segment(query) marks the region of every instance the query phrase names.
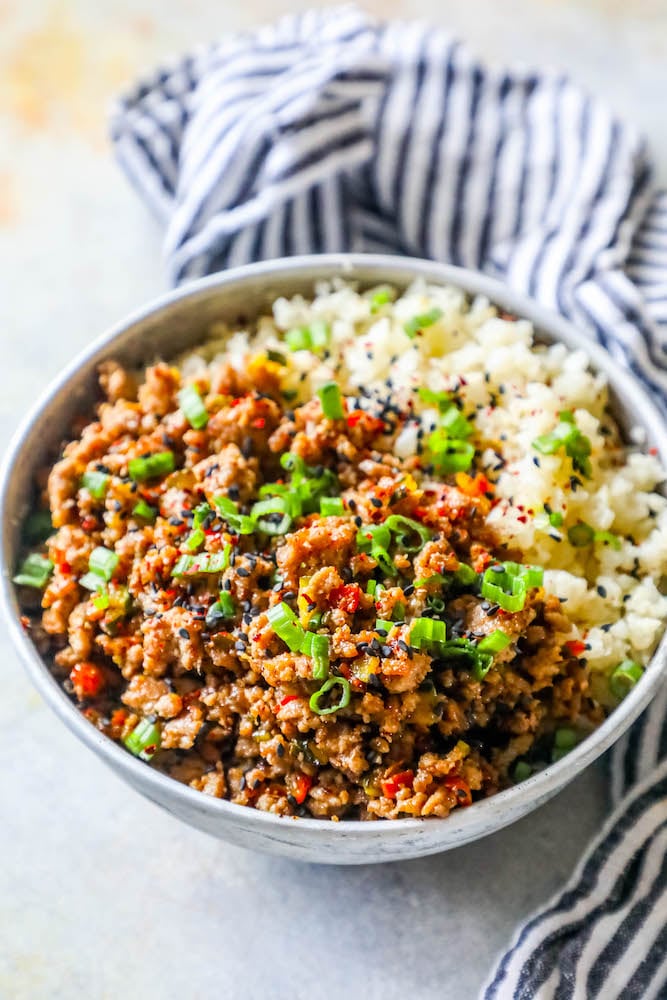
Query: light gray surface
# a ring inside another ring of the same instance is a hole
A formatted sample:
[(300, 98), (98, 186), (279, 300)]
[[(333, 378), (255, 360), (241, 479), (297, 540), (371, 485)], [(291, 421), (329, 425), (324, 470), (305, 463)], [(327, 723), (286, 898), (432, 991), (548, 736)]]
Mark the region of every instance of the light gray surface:
[[(562, 883), (606, 813), (602, 775), (594, 768), (540, 812), (486, 841), (441, 857), (377, 868), (348, 870), (307, 868), (230, 848), (186, 828), (128, 790), (69, 735), (32, 692), (2, 634), (3, 693), (0, 702), (0, 854), (0, 997), (109, 999), (146, 993), (157, 1000), (216, 996), (259, 998), (409, 997), (467, 1000), (475, 995), (491, 960), (518, 922)], [(287, 0), (253, 0), (245, 5), (117, 0), (96, 3), (0, 0), (0, 342), (5, 360), (0, 373), (0, 450), (26, 404), (93, 334), (163, 288), (157, 231), (118, 173), (102, 140), (105, 101), (140, 68), (221, 31), (258, 22), (288, 9)], [(567, 68), (649, 132), (663, 181), (667, 176), (667, 134), (663, 128), (667, 15), (665, 0), (587, 0), (565, 4), (549, 0), (468, 0), (466, 4), (374, 0), (368, 7), (392, 16), (413, 11), (436, 19), (468, 37), (479, 52), (497, 62), (512, 58)]]

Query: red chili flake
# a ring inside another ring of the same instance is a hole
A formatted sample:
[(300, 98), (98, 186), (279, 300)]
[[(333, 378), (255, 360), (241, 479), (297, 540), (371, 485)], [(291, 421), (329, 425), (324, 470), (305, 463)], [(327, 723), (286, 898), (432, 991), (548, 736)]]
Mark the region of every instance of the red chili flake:
[(648, 453), (652, 456), (657, 456), (658, 454), (658, 449), (655, 447), (651, 447)]
[(417, 506), (412, 513), (413, 518), (420, 521), (429, 514), (428, 509), (421, 506)]
[(240, 396), (236, 398), (232, 399), (229, 405), (233, 408), (239, 405), (241, 401), (241, 400)]
[(519, 515), (516, 520), (523, 524), (527, 523), (528, 519), (526, 515)]
[(82, 519), (81, 526), (84, 531), (89, 532), (94, 531), (98, 527), (98, 523), (96, 518), (90, 515), (87, 515)]
[(298, 700), (298, 696), (293, 694), (288, 695), (279, 702), (279, 707), (283, 707), (293, 701)]
[(251, 422), (251, 426), (257, 429), (263, 429), (266, 424), (266, 419), (262, 417), (259, 417)]
[(302, 804), (304, 801), (314, 781), (308, 775), (300, 774), (295, 778), (295, 788), (292, 794), (298, 804)]
[(352, 428), (357, 425), (362, 418), (364, 411), (358, 410), (350, 414), (347, 418), (347, 425)]
[(57, 567), (59, 572), (63, 575), (70, 575), (72, 572), (72, 566), (65, 560), (58, 562)]
[(464, 807), (472, 805), (472, 796), (470, 788), (467, 782), (459, 776), (455, 775), (451, 775), (445, 778), (444, 783), (445, 787), (453, 791), (456, 795), (459, 805)]
[(30, 629), (31, 623), (30, 618), (25, 615), (20, 616), (20, 621), (21, 625), (26, 631)]
[(381, 786), (385, 797), (390, 798), (394, 798), (401, 787), (412, 787), (414, 779), (414, 773), (411, 769), (398, 773), (381, 782)]
[(565, 642), (565, 647), (567, 648), (571, 655), (577, 657), (582, 655), (586, 650), (586, 644), (580, 640), (570, 640)]
[(113, 729), (122, 729), (124, 726), (128, 716), (128, 710), (121, 708), (114, 710), (110, 718), (110, 724)]
[(104, 685), (104, 675), (101, 669), (95, 664), (88, 662), (83, 662), (75, 665), (69, 676), (71, 682), (79, 699), (95, 697), (99, 694)]
[(352, 614), (357, 611), (360, 601), (361, 590), (358, 584), (346, 584), (335, 588), (330, 591), (329, 598), (329, 604), (346, 613)]

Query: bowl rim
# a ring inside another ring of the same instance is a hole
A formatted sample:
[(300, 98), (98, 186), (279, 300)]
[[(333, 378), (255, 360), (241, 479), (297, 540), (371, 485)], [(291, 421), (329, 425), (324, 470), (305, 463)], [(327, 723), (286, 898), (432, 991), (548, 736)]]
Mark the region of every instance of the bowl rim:
[[(426, 818), (407, 818), (379, 824), (355, 819), (334, 823), (329, 819), (281, 816), (204, 794), (146, 765), (91, 725), (55, 679), (20, 623), (20, 611), (11, 577), (14, 569), (9, 564), (7, 504), (12, 471), (32, 428), (44, 408), (65, 389), (70, 380), (131, 327), (176, 303), (196, 297), (203, 291), (226, 286), (258, 276), (303, 278), (312, 269), (354, 281), (356, 270), (377, 270), (377, 283), (382, 283), (382, 272), (400, 270), (406, 277), (457, 286), (472, 295), (483, 295), (568, 346), (579, 341), (593, 368), (605, 376), (621, 399), (631, 397), (641, 424), (655, 440), (662, 463), (667, 467), (667, 431), (664, 418), (633, 374), (615, 364), (611, 356), (569, 321), (495, 279), (477, 271), (418, 258), (382, 254), (336, 253), (293, 256), (245, 265), (200, 278), (159, 295), (107, 329), (71, 360), (44, 390), (15, 431), (0, 468), (0, 608), (8, 621), (10, 635), (32, 682), (51, 709), (79, 739), (132, 784), (157, 801), (179, 801), (220, 820), (242, 820), (246, 826), (264, 830), (297, 821), (299, 829), (326, 836), (348, 834), (367, 839), (400, 839), (424, 826)], [(601, 724), (568, 755), (521, 782), (473, 804), (472, 808), (456, 810), (457, 829), (464, 843), (466, 829), (483, 827), (490, 833), (504, 825), (503, 814), (528, 798), (538, 805), (608, 749), (621, 736), (644, 709), (661, 683), (667, 662), (667, 632), (663, 635), (639, 682)], [(452, 822), (449, 817), (428, 817), (428, 824)], [(313, 284), (322, 278), (312, 277)]]

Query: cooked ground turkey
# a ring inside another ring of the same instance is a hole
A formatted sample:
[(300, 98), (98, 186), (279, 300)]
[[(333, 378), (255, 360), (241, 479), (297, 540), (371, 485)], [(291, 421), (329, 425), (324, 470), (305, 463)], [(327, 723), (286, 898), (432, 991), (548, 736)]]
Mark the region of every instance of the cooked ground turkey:
[[(347, 402), (343, 420), (325, 419), (318, 398), (290, 411), (280, 393), (274, 364), (256, 362), (247, 381), (230, 367), (196, 379), (210, 417), (205, 429), (193, 429), (179, 407), (180, 371), (163, 363), (149, 368), (141, 385), (117, 364), (103, 364), (99, 379), (105, 397), (92, 424), (81, 422), (50, 473), (44, 495), (54, 526), (45, 550), (55, 567), (38, 609), (26, 620), (40, 646), (52, 655), (53, 670), (94, 727), (124, 743), (143, 719), (158, 739), (143, 751), (152, 766), (204, 793), (275, 813), (335, 819), (443, 816), (509, 784), (515, 761), (547, 761), (557, 726), (593, 727), (602, 714), (589, 696), (587, 667), (559, 600), (534, 587), (521, 611), (512, 614), (480, 597), (478, 585), (457, 582), (456, 571), (463, 563), (479, 573), (497, 560), (520, 560), (521, 554), (500, 548), (483, 522), (493, 500), (492, 483), (464, 475), (437, 480), (417, 457), (401, 462), (391, 451), (402, 416), (389, 407), (376, 416)], [(215, 502), (227, 497), (246, 515), (266, 483), (289, 484), (285, 452), (304, 461), (309, 478), (322, 481), (343, 501), (342, 513), (298, 515), (285, 534), (239, 533), (239, 520), (221, 515)], [(273, 628), (266, 611), (283, 601), (302, 627), (329, 637), (329, 676), (343, 678), (315, 706), (334, 709), (349, 684), (349, 704), (323, 715), (310, 702), (324, 681), (313, 679), (313, 657), (290, 649)], [(473, 660), (410, 642), (414, 619), (430, 618), (447, 623), (447, 637), (478, 640), (499, 630), (511, 638), (484, 676), (476, 675)], [(358, 532), (398, 514), (421, 524), (428, 541), (393, 538), (391, 576), (358, 541)], [(92, 550), (101, 546), (119, 556), (110, 582), (96, 594), (81, 585)], [(137, 482), (128, 473), (129, 460), (167, 452), (174, 454), (174, 472)], [(217, 573), (198, 572), (208, 555), (227, 553), (228, 566)], [(98, 498), (81, 481), (90, 471), (108, 477)], [(193, 571), (174, 576), (179, 558), (195, 554)], [(215, 612), (223, 590), (233, 610), (231, 618)], [(155, 512), (154, 522), (138, 513), (141, 501)], [(396, 623), (378, 632), (377, 619)]]

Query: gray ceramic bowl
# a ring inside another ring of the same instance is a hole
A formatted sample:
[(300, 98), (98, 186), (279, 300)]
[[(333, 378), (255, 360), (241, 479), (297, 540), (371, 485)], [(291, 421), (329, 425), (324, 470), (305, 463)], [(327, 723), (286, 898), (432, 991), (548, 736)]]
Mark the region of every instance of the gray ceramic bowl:
[[(320, 820), (284, 818), (208, 797), (151, 769), (92, 727), (61, 689), (20, 624), (16, 594), (11, 581), (19, 549), (20, 527), (30, 501), (34, 473), (67, 433), (71, 418), (93, 404), (98, 362), (112, 356), (132, 366), (177, 353), (202, 339), (213, 319), (251, 316), (269, 305), (276, 296), (312, 292), (314, 282), (337, 275), (353, 278), (366, 286), (386, 281), (403, 287), (417, 277), (456, 284), (472, 294), (481, 293), (502, 308), (532, 321), (544, 342), (561, 341), (571, 347), (581, 347), (582, 337), (571, 325), (485, 276), (425, 261), (370, 255), (333, 255), (285, 259), (227, 271), (161, 297), (98, 339), (62, 373), (27, 417), (10, 447), (0, 478), (1, 536), (0, 540), (1, 596), (12, 637), (36, 688), (66, 725), (121, 777), (142, 794), (186, 822), (234, 844), (312, 862), (354, 864), (412, 858), (451, 849), (501, 829), (544, 803), (615, 742), (649, 702), (665, 673), (666, 647), (664, 638), (640, 682), (606, 721), (570, 754), (523, 783), (442, 819), (334, 823)], [(667, 436), (662, 418), (638, 383), (622, 370), (595, 344), (585, 343), (593, 367), (605, 374), (611, 386), (616, 416), (626, 431), (639, 424), (667, 467)]]

